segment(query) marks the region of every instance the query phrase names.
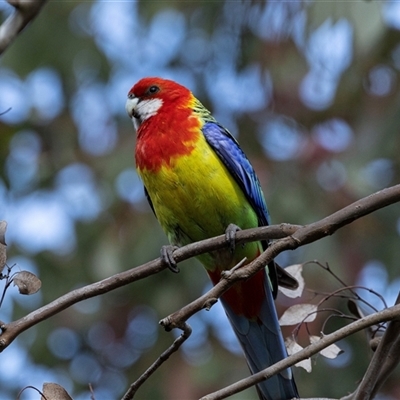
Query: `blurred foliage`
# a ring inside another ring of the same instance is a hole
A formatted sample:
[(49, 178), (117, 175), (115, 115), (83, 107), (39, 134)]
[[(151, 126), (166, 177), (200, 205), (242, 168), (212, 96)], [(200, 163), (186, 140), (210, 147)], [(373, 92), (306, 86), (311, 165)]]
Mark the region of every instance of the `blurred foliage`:
[[(239, 140), (259, 175), (274, 223), (310, 224), (362, 197), (399, 181), (399, 134), (400, 6), (394, 2), (287, 2), (217, 1), (65, 2), (49, 1), (35, 21), (21, 34), (0, 60), (0, 112), (13, 108), (0, 117), (0, 218), (9, 221), (7, 235), (9, 263), (37, 273), (42, 281), (42, 291), (26, 300), (11, 289), (0, 312), (0, 320), (11, 321), (79, 286), (99, 280), (157, 257), (166, 239), (145, 200), (133, 163), (134, 131), (124, 109), (126, 93), (140, 77), (155, 75), (173, 79), (187, 86)], [(24, 385), (41, 386), (43, 382), (59, 382), (77, 399), (89, 399), (88, 383), (92, 383), (97, 400), (121, 397), (127, 388), (173, 340), (173, 334), (163, 332), (156, 322), (202, 293), (210, 285), (201, 267), (195, 260), (183, 264), (179, 276), (167, 271), (69, 309), (27, 331), (2, 354), (3, 371), (0, 377), (0, 398), (12, 400)], [(392, 305), (399, 287), (398, 269), (400, 222), (399, 207), (391, 206), (346, 227), (333, 236), (279, 257), (283, 265), (315, 259), (327, 263), (348, 284), (358, 284), (376, 289)], [(139, 399), (193, 399), (249, 375), (220, 307), (192, 317), (193, 338), (139, 390)], [(302, 397), (337, 397), (353, 390), (363, 374), (371, 355), (362, 332), (339, 344), (346, 352), (331, 362), (318, 357), (311, 374), (296, 369), (297, 384)], [(326, 292), (337, 289), (338, 283), (319, 268), (309, 265), (305, 271), (307, 287)], [(387, 399), (400, 398), (399, 371), (391, 375), (383, 391)], [(327, 315), (323, 314), (309, 328), (317, 335)], [(332, 318), (325, 329), (333, 331), (347, 322)], [(281, 295), (277, 304), (279, 312), (292, 303)], [(346, 303), (338, 298), (329, 305), (345, 311)], [(2, 0), (0, 8), (4, 19), (12, 9)], [(233, 398), (257, 398), (254, 389)], [(307, 345), (307, 331), (302, 329), (298, 338), (302, 345)], [(21, 398), (35, 398), (27, 392)]]

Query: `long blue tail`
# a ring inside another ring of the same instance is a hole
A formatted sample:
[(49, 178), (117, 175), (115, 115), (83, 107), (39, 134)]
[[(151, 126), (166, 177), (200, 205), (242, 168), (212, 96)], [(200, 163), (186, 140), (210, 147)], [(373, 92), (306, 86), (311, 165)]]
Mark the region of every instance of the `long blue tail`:
[[(227, 315), (243, 349), (250, 369), (252, 373), (256, 373), (287, 357), (287, 353), (278, 321), (276, 310), (271, 289), (266, 271), (264, 270), (262, 275), (257, 274), (251, 279), (259, 279), (263, 276), (264, 282), (263, 288), (265, 293), (257, 317), (250, 319), (243, 315), (239, 315), (233, 311), (232, 307), (228, 303), (228, 298), (223, 296), (221, 300)], [(282, 371), (278, 374), (258, 384), (257, 389), (260, 399), (265, 400), (287, 400), (299, 397), (291, 369), (287, 369)], [(260, 297), (258, 293), (249, 293), (246, 289), (246, 295), (257, 302)], [(252, 287), (260, 287), (260, 285), (249, 285)]]

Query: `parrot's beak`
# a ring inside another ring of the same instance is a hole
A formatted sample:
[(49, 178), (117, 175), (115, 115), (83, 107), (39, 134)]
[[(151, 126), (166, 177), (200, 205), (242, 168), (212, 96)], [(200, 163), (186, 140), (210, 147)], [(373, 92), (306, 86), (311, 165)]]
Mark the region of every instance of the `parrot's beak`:
[(133, 123), (136, 130), (138, 130), (140, 125), (146, 120), (152, 116), (156, 115), (163, 103), (161, 99), (157, 98), (149, 99), (141, 99), (140, 97), (136, 97), (132, 94), (128, 94), (128, 98), (126, 104), (126, 110)]
[(136, 111), (137, 106), (139, 102), (139, 98), (132, 96), (130, 98), (129, 96), (126, 102), (126, 106), (125, 107), (128, 114), (131, 119), (136, 118), (138, 117)]

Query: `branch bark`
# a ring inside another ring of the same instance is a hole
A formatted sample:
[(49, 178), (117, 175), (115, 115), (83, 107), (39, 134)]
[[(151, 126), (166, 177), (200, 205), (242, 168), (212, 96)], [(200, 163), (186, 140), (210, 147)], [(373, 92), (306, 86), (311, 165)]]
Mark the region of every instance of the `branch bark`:
[[(247, 279), (263, 268), (282, 251), (291, 250), (333, 234), (335, 231), (359, 218), (379, 209), (389, 205), (400, 201), (400, 185), (396, 185), (373, 194), (355, 202), (350, 205), (319, 221), (302, 227), (298, 227), (293, 234), (274, 242), (256, 259), (242, 268), (232, 272), (228, 271), (223, 276), (219, 283), (208, 292), (191, 303), (185, 306), (176, 312), (163, 319), (160, 323), (168, 330), (178, 327), (194, 314), (204, 308), (208, 308), (212, 304), (237, 281)], [(243, 232), (239, 230), (238, 235)]]
[[(389, 374), (395, 367), (398, 363), (400, 359), (400, 338), (399, 334), (400, 330), (400, 319), (396, 318), (390, 322), (380, 342), (378, 347), (373, 356), (367, 371), (362, 380), (357, 390), (352, 398), (355, 400), (361, 400), (372, 399), (387, 378)], [(396, 303), (399, 304), (400, 297), (398, 297)]]
[(240, 392), (272, 376), (289, 367), (318, 353), (328, 346), (348, 336), (375, 324), (381, 323), (387, 321), (391, 321), (400, 318), (400, 305), (396, 305), (379, 312), (372, 314), (354, 322), (324, 337), (315, 343), (310, 345), (298, 352), (256, 374), (250, 376), (233, 384), (203, 397), (199, 400), (218, 400), (223, 399)]
[(153, 364), (133, 383), (130, 386), (128, 390), (123, 397), (122, 400), (132, 400), (137, 391), (152, 375), (164, 362), (168, 360), (171, 355), (179, 349), (186, 340), (190, 337), (192, 330), (189, 324), (185, 323), (181, 328), (182, 329), (182, 333), (172, 344), (167, 350), (163, 352)]
[(15, 10), (3, 23), (0, 27), (0, 54), (2, 54), (18, 35), (38, 14), (47, 0), (7, 0), (10, 5), (14, 6)]
[[(0, 352), (10, 345), (15, 338), (24, 331), (75, 304), (81, 301), (103, 294), (160, 272), (168, 267), (159, 258), (134, 268), (117, 274), (98, 282), (71, 291), (42, 307), (15, 321), (8, 323), (4, 323), (0, 322), (0, 328), (2, 332), (0, 336)], [(257, 240), (271, 240), (275, 238), (282, 238), (296, 231), (301, 226), (285, 224), (277, 226), (271, 226), (245, 230), (238, 232), (236, 243), (242, 243)], [(174, 259), (178, 262), (180, 262), (198, 255), (230, 246), (224, 235), (185, 246), (174, 251)]]
[[(239, 269), (227, 275), (208, 293), (208, 297), (203, 296), (198, 300), (183, 308), (179, 315), (173, 315), (162, 321), (166, 329), (182, 326), (191, 315), (203, 308), (208, 306), (235, 282), (240, 279), (246, 279), (259, 270), (282, 251), (295, 248), (333, 233), (341, 227), (353, 221), (378, 209), (400, 201), (400, 184), (375, 193), (352, 204), (322, 220), (303, 227), (299, 226), (284, 224), (277, 226), (263, 227), (237, 232), (236, 244), (264, 239), (268, 240), (283, 238), (272, 243), (262, 255), (244, 268)], [(31, 327), (78, 302), (105, 293), (156, 273), (167, 267), (158, 259), (87, 286), (71, 291), (50, 303), (17, 320), (10, 323), (1, 325), (2, 333), (0, 337), (0, 352), (4, 350), (18, 335)], [(174, 251), (174, 257), (177, 262), (208, 252), (229, 246), (224, 234), (218, 237), (191, 244)]]
[[(294, 249), (332, 234), (338, 229), (376, 210), (400, 201), (400, 185), (396, 185), (368, 196), (317, 222), (304, 226), (300, 226), (284, 224), (241, 231), (237, 233), (236, 244), (264, 239), (268, 240), (279, 239), (272, 243), (265, 252), (253, 262), (242, 268), (227, 272), (218, 284), (205, 295), (163, 320), (162, 324), (168, 329), (183, 327), (187, 319), (202, 308), (209, 307), (236, 281), (247, 278), (255, 273), (284, 250)], [(50, 303), (17, 320), (7, 324), (1, 323), (0, 351), (4, 350), (19, 334), (42, 321), (78, 302), (110, 291), (161, 271), (167, 268), (159, 258), (143, 265), (115, 275), (106, 279), (70, 292)], [(367, 326), (398, 317), (400, 306), (396, 306), (365, 318), (326, 336), (316, 343), (261, 372), (220, 391), (217, 397), (207, 397), (203, 399), (224, 398), (229, 395), (245, 389), (302, 360), (309, 357), (338, 340)], [(225, 234), (217, 237), (188, 245), (174, 251), (174, 259), (178, 262), (205, 253), (229, 246), (231, 244), (226, 241)]]

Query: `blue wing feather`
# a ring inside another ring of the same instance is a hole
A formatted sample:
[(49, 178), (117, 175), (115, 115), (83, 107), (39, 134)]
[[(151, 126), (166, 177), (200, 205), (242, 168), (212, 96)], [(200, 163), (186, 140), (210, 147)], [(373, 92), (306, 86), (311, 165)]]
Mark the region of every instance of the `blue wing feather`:
[(270, 218), (263, 193), (259, 181), (251, 164), (235, 139), (224, 127), (215, 122), (208, 122), (202, 127), (202, 131), (207, 141), (223, 162), (236, 181), (244, 192), (247, 198), (257, 215), (260, 226), (270, 225)]
[[(257, 176), (251, 164), (235, 139), (226, 129), (215, 121), (207, 121), (203, 126), (202, 131), (208, 143), (214, 150), (243, 191), (254, 210), (258, 218), (258, 225), (263, 226), (270, 225), (270, 218), (265, 199)], [(284, 287), (294, 289), (298, 287), (298, 282), (273, 261), (269, 265), (269, 274), (273, 288), (273, 296), (276, 297), (277, 293), (277, 283)], [(265, 250), (268, 246), (268, 241), (262, 241), (262, 245)]]
[[(222, 296), (221, 300), (229, 319), (244, 351), (251, 371), (255, 373), (285, 358), (287, 354), (280, 329), (273, 299), (276, 295), (278, 278), (275, 264), (273, 260), (268, 266), (269, 280), (264, 269), (264, 286), (265, 296), (258, 320), (250, 320), (242, 315), (236, 315)], [(258, 226), (270, 225), (270, 217), (259, 181), (252, 166), (236, 140), (227, 130), (216, 122), (212, 121), (204, 124), (202, 131), (208, 143), (219, 157), (245, 194), (258, 217)], [(257, 389), (260, 399), (279, 400), (298, 397), (297, 389), (290, 369), (285, 369), (273, 377), (257, 385)], [(265, 240), (262, 244), (264, 249), (269, 245)], [(272, 282), (272, 291), (270, 286)]]

